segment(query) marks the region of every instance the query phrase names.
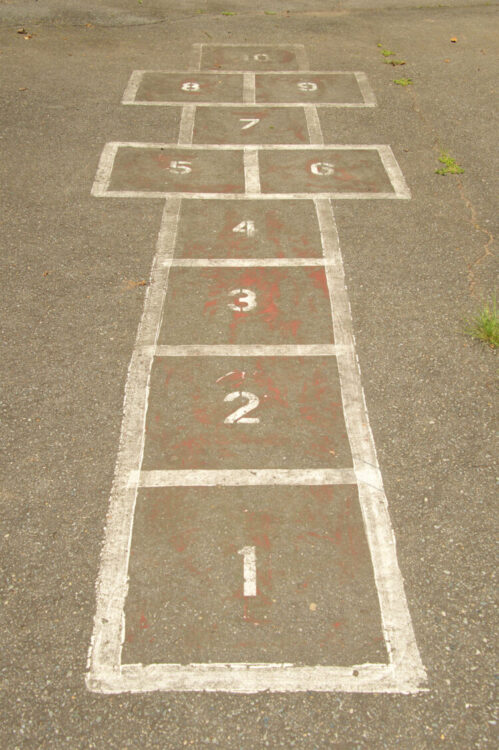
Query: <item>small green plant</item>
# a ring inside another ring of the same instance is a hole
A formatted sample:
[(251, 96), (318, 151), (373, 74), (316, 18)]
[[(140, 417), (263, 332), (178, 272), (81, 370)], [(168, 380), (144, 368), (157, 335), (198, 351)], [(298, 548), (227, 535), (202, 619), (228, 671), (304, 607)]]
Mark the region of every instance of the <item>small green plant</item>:
[(499, 316), (497, 308), (496, 297), (494, 296), (491, 302), (485, 302), (479, 310), (469, 319), (465, 321), (464, 333), (473, 338), (484, 342), (494, 349), (499, 347)]
[(389, 57), (395, 55), (395, 53), (391, 51), (386, 49), (382, 49), (381, 54), (385, 57)]
[(227, 16), (232, 16), (237, 14), (234, 12), (228, 11), (224, 11), (226, 12), (222, 12), (222, 15)]
[(402, 60), (387, 60), (389, 59), (385, 60), (385, 63), (394, 66), (405, 65), (406, 63), (406, 61)]
[(444, 167), (435, 170), (436, 174), (444, 175), (449, 174), (462, 174), (465, 170), (457, 164), (457, 162), (445, 152), (442, 152), (438, 160), (438, 161), (444, 165)]
[(394, 79), (394, 83), (398, 85), (400, 85), (406, 87), (413, 84), (413, 82), (411, 78), (401, 78), (399, 79)]

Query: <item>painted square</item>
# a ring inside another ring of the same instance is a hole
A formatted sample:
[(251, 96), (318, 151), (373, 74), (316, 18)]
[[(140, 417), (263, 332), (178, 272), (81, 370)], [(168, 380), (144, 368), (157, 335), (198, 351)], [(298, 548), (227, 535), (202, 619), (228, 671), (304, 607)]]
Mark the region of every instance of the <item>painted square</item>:
[(335, 357), (230, 357), (170, 357), (155, 357), (151, 373), (142, 470), (190, 469), (343, 468), (353, 466), (343, 413), (339, 377)]
[(329, 297), (324, 267), (257, 267), (235, 268), (201, 267), (197, 268), (173, 268), (170, 272), (169, 288), (165, 303), (158, 344), (174, 345), (191, 344), (226, 344), (230, 345), (273, 344), (325, 344), (334, 342)]
[(300, 108), (271, 108), (253, 107), (221, 108), (198, 108), (196, 113), (193, 139), (195, 143), (224, 143), (233, 144), (284, 143), (297, 144), (310, 142), (304, 110)]
[(364, 101), (354, 73), (327, 73), (306, 72), (295, 74), (281, 75), (277, 74), (255, 75), (256, 103), (300, 103), (307, 104), (350, 103), (362, 104)]
[(138, 191), (142, 193), (166, 194), (171, 193), (244, 193), (245, 187), (242, 150), (222, 150), (218, 151), (189, 149), (181, 146), (144, 146), (132, 147), (125, 145), (118, 147), (111, 176), (110, 191)]
[(285, 200), (257, 201), (245, 199), (239, 200), (195, 201), (182, 201), (175, 253), (175, 258), (321, 258), (323, 254), (315, 207), (310, 200)]
[(297, 59), (297, 51), (294, 45), (284, 46), (262, 45), (203, 45), (201, 63), (201, 69), (242, 70), (297, 70), (299, 66)]
[[(158, 488), (140, 490), (136, 507), (129, 568), (129, 587), (125, 610), (125, 631), (122, 664), (139, 663), (289, 663), (307, 665), (352, 665), (367, 662), (387, 662), (387, 658), (372, 567), (355, 485), (312, 487), (234, 487)], [(244, 585), (244, 565), (250, 555), (255, 563), (253, 588)]]
[(135, 102), (176, 103), (174, 102), (195, 104), (205, 102), (242, 102), (243, 76), (236, 74), (218, 75), (214, 73), (191, 72), (181, 73), (162, 71), (144, 71), (135, 98)]
[(325, 148), (306, 150), (293, 149), (287, 150), (259, 150), (259, 163), (260, 181), (262, 193), (324, 193), (367, 194), (383, 193), (394, 193), (393, 188), (377, 149), (334, 149)]

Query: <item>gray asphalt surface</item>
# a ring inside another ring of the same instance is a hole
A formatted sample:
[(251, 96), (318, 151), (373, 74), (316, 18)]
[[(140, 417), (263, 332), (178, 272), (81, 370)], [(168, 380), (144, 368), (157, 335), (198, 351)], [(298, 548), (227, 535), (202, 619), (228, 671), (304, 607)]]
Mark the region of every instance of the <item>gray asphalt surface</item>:
[[(496, 140), (497, 10), (492, 4), (475, 2), (430, 3), (394, 2), (332, 2), (246, 3), (117, 1), (96, 3), (1, 0), (0, 4), (2, 247), (2, 523), (0, 552), (2, 600), (0, 746), (7, 748), (261, 748), (416, 749), (497, 747), (495, 549), (496, 353), (462, 335), (463, 319), (494, 293), (497, 271), (494, 249), (497, 184)], [(419, 649), (428, 674), (428, 691), (417, 695), (273, 694), (250, 695), (161, 693), (105, 696), (88, 692), (83, 682), (95, 608), (94, 590), (121, 425), (124, 387), (157, 236), (163, 202), (91, 198), (90, 191), (103, 145), (109, 140), (177, 141), (179, 109), (121, 106), (121, 97), (132, 69), (187, 67), (192, 42), (248, 42), (305, 44), (312, 69), (365, 70), (379, 106), (355, 112), (337, 109), (319, 112), (326, 143), (390, 143), (413, 195), (411, 201), (336, 201), (334, 207), (342, 248), (364, 389), (397, 542), (397, 550)], [(460, 175), (435, 175), (441, 150), (449, 152), (466, 171)], [(385, 64), (379, 42), (407, 63), (401, 68)], [(402, 75), (414, 82), (405, 88), (392, 82)]]

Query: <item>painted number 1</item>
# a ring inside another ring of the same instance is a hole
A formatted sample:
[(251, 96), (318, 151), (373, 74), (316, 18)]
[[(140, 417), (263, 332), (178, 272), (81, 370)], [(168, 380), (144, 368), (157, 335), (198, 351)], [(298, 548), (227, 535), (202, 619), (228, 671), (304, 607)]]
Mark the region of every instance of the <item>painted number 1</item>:
[(257, 596), (256, 578), (256, 548), (253, 546), (245, 546), (237, 552), (243, 556), (243, 578), (244, 584), (243, 593), (244, 597)]

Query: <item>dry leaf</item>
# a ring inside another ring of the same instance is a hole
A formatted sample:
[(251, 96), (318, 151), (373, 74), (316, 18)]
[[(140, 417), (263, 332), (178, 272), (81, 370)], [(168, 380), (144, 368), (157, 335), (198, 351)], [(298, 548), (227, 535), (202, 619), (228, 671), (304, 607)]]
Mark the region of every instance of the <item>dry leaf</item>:
[(310, 603), (309, 607), (310, 611), (316, 611), (317, 607), (317, 604), (315, 603)]
[(17, 90), (21, 91), (26, 91), (27, 89), (27, 87), (22, 87)]
[(450, 59), (448, 58), (443, 61), (446, 63), (450, 63)]
[(23, 37), (26, 40), (28, 40), (32, 38), (32, 34), (28, 34)]
[(126, 290), (131, 290), (138, 287), (147, 286), (148, 282), (144, 280), (135, 281), (133, 280), (126, 280), (123, 282)]
[(24, 27), (20, 27), (22, 28), (17, 29), (17, 33), (20, 34), (26, 34), (27, 32), (25, 28)]
[(451, 43), (457, 43), (458, 40), (457, 37), (453, 37), (450, 39)]

